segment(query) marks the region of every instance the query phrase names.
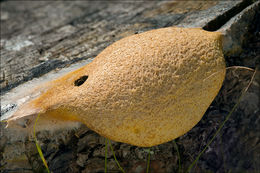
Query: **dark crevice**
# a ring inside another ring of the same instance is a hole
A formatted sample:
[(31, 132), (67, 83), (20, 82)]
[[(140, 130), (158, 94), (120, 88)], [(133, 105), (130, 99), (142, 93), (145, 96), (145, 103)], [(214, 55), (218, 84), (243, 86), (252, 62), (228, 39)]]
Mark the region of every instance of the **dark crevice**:
[(5, 1), (9, 1), (7, 0), (0, 0), (0, 4), (1, 3)]
[(204, 30), (209, 31), (217, 31), (219, 29), (233, 17), (238, 14), (246, 8), (255, 2), (255, 0), (245, 0), (240, 3), (223, 14), (217, 17), (213, 20), (207, 23), (203, 28)]
[(227, 67), (234, 66), (245, 66), (254, 69), (257, 67), (258, 68), (260, 68), (260, 57), (259, 59), (260, 51), (260, 12), (259, 7), (257, 11), (256, 9), (256, 13), (253, 21), (252, 21), (247, 34), (246, 36), (248, 39), (244, 45), (243, 46), (243, 52), (238, 56), (229, 56), (225, 57), (226, 61), (226, 65)]
[(85, 75), (83, 76), (82, 76), (78, 79), (75, 81), (74, 82), (75, 87), (76, 86), (80, 86), (89, 78), (87, 77), (89, 76)]
[[(62, 68), (63, 68), (68, 65), (70, 65), (77, 62), (88, 59), (90, 57), (82, 57), (80, 58), (73, 59), (69, 61), (68, 61), (52, 60), (47, 61), (31, 69), (30, 68), (30, 73), (21, 80), (18, 81), (6, 86), (2, 88), (0, 88), (0, 95), (4, 95), (7, 92), (13, 88), (17, 87), (17, 86), (22, 84), (26, 82), (35, 78), (41, 77), (42, 75), (46, 74), (51, 71), (55, 69)], [(94, 55), (91, 56), (95, 56), (95, 53)]]

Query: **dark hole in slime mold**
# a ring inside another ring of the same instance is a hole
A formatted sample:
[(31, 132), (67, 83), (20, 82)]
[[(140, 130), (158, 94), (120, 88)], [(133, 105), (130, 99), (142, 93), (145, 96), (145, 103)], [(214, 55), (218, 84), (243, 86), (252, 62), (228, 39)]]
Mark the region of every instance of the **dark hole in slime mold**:
[(78, 79), (74, 81), (74, 85), (77, 86), (79, 86), (83, 84), (88, 78), (88, 77), (89, 76), (85, 75), (83, 76), (82, 76)]

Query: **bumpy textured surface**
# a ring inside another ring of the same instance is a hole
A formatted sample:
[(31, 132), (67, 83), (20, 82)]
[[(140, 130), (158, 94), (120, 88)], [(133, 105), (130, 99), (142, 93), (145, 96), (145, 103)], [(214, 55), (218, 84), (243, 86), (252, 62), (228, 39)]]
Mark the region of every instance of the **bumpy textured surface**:
[[(48, 90), (37, 99), (29, 103), (28, 107), (40, 108), (43, 117), (53, 117), (65, 121), (70, 120), (82, 122), (101, 135), (113, 140), (139, 146), (151, 146), (160, 144), (174, 139), (184, 134), (197, 124), (220, 89), (225, 76), (225, 64), (222, 52), (221, 39), (221, 34), (216, 32), (209, 32), (198, 29), (178, 28), (171, 27), (153, 30), (121, 39), (108, 47), (97, 56), (93, 62), (50, 83), (50, 89)], [(75, 86), (74, 81), (87, 74), (88, 78), (81, 86)]]

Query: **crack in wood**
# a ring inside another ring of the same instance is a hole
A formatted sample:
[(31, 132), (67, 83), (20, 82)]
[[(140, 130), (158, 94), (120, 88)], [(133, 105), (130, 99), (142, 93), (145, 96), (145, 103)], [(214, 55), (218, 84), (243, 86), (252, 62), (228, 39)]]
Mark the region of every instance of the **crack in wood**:
[(240, 3), (232, 8), (221, 15), (218, 16), (214, 19), (206, 24), (203, 28), (204, 30), (211, 31), (216, 31), (222, 27), (225, 24), (233, 17), (238, 14), (246, 8), (251, 5), (256, 1), (254, 0), (245, 0)]

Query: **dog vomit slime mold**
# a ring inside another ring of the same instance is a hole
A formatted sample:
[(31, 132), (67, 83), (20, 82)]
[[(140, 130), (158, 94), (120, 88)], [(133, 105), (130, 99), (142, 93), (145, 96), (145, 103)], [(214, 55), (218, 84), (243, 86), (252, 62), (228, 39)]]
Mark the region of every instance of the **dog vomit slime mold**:
[(101, 135), (113, 140), (143, 147), (158, 145), (174, 139), (184, 134), (198, 123), (220, 89), (225, 76), (225, 63), (222, 51), (221, 32), (210, 32), (197, 28), (184, 28), (168, 27), (149, 31), (127, 37), (116, 42), (106, 48), (89, 64), (46, 84), (44, 92), (39, 96), (23, 105), (8, 119), (8, 125), (11, 129), (13, 124), (18, 124), (20, 118), (30, 122), (40, 113), (40, 120), (47, 126), (58, 126), (63, 122), (80, 122)]

